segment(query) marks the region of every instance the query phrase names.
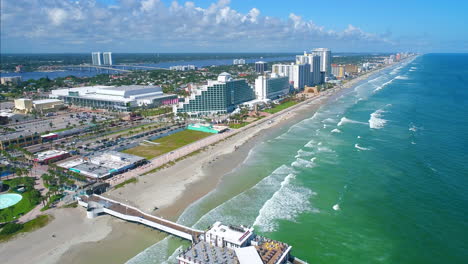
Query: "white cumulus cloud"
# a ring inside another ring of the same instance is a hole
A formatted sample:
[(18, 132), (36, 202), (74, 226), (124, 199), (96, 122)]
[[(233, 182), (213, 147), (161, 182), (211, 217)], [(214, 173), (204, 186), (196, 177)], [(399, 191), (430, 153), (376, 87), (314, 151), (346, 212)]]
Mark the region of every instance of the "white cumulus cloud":
[(192, 1), (180, 2), (174, 1), (168, 5), (159, 0), (117, 0), (111, 5), (105, 5), (94, 0), (64, 0), (60, 1), (40, 0), (1, 0), (2, 41), (7, 45), (1, 49), (11, 48), (16, 42), (36, 44), (45, 43), (53, 50), (67, 51), (71, 49), (88, 50), (105, 46), (112, 50), (139, 51), (154, 51), (158, 49), (172, 51), (267, 51), (301, 50), (318, 46), (343, 45), (351, 43), (355, 45), (392, 45), (391, 41), (378, 35), (366, 32), (359, 28), (351, 25), (341, 31), (331, 31), (308, 20), (303, 19), (300, 15), (292, 13), (285, 19), (263, 15), (259, 8), (251, 8), (246, 14), (231, 8), (229, 0), (221, 0), (213, 3), (206, 8), (202, 8)]

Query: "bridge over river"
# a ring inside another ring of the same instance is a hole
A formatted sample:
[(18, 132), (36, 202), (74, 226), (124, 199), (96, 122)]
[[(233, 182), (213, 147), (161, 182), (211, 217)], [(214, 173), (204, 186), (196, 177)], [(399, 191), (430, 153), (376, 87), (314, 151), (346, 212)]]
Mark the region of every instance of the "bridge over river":
[(196, 243), (204, 232), (203, 231), (184, 226), (168, 220), (142, 212), (142, 211), (136, 208), (110, 199), (102, 196), (93, 194), (89, 196), (80, 196), (78, 199), (78, 203), (87, 209), (87, 214), (88, 218), (94, 218), (100, 214), (105, 213), (127, 221), (143, 224), (178, 237), (189, 240)]
[(109, 65), (99, 65), (85, 64), (82, 64), (78, 65), (71, 65), (55, 66), (55, 68), (59, 68), (71, 70), (89, 71), (91, 70), (107, 72), (114, 72), (127, 73), (131, 72), (135, 70), (167, 70), (169, 69), (163, 68), (150, 66), (138, 65), (127, 64)]

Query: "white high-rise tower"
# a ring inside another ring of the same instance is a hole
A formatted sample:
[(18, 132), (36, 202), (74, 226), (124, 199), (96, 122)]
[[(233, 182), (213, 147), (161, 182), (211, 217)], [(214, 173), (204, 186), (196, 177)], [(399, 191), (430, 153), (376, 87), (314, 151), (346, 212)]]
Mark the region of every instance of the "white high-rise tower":
[(312, 50), (312, 54), (315, 55), (320, 56), (321, 60), (320, 58), (321, 64), (320, 62), (321, 68), (321, 72), (324, 72), (325, 76), (328, 77), (331, 75), (331, 52), (329, 49), (325, 48), (319, 48)]
[(110, 65), (114, 64), (112, 62), (112, 52), (103, 52), (103, 64), (106, 65)]
[(95, 65), (101, 65), (101, 53), (99, 52), (92, 52), (92, 64)]

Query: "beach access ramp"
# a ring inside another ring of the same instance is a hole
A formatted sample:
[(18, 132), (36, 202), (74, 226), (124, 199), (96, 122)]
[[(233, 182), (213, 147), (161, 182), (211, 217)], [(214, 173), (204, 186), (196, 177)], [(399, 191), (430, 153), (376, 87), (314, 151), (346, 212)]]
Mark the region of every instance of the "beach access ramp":
[(195, 242), (199, 241), (199, 236), (204, 233), (203, 231), (187, 227), (165, 219), (145, 213), (136, 208), (110, 199), (102, 196), (93, 194), (94, 195), (78, 196), (78, 204), (86, 208), (87, 208), (87, 218), (95, 218), (100, 214), (105, 213), (124, 220), (131, 222), (139, 223), (159, 230), (175, 236)]

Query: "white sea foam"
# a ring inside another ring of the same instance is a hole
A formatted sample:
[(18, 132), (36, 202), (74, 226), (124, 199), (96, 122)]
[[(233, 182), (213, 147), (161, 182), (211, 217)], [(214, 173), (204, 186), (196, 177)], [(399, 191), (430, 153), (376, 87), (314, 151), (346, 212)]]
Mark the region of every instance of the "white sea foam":
[(336, 128), (330, 131), (333, 133), (341, 133), (341, 130), (340, 130)]
[(374, 93), (382, 89), (393, 82), (394, 80), (395, 79), (391, 79), (391, 80), (386, 82), (379, 86), (373, 91)]
[(368, 148), (363, 147), (359, 146), (356, 142), (355, 147), (356, 148), (360, 150), (364, 150), (362, 151), (367, 150), (371, 150)]
[(314, 212), (318, 213), (319, 211), (311, 207), (310, 199), (315, 193), (307, 188), (294, 185), (291, 181), (295, 178), (295, 174), (289, 174), (281, 183), (281, 187), (277, 190), (269, 200), (265, 202), (253, 224), (255, 226), (262, 232), (271, 232), (275, 231), (278, 225), (277, 220), (281, 219), (283, 220), (294, 221), (299, 214), (306, 212)]
[[(171, 236), (167, 236), (162, 240), (158, 242), (147, 248), (143, 251), (126, 262), (126, 264), (130, 264), (151, 263), (161, 263), (162, 260), (165, 259), (169, 260), (171, 257), (171, 255), (169, 255), (169, 239), (171, 239)], [(162, 263), (168, 263), (167, 261), (166, 261)]]
[[(250, 188), (214, 208), (204, 215), (192, 226), (195, 228), (204, 229), (216, 221), (220, 221), (226, 223), (236, 223), (251, 226), (255, 220), (260, 210), (269, 199), (281, 188), (281, 184), (288, 175), (294, 175), (298, 172), (286, 165), (282, 165), (269, 175)], [(184, 223), (180, 220), (185, 217), (186, 212), (184, 212), (182, 216), (179, 218), (178, 223)], [(190, 223), (185, 223), (185, 225), (191, 225)]]
[(337, 125), (339, 126), (343, 126), (342, 125), (347, 123), (362, 124), (367, 124), (367, 123), (354, 120), (349, 119), (345, 117), (342, 117), (340, 121)]
[(403, 80), (407, 80), (410, 78), (406, 76), (402, 76), (400, 75), (396, 77), (394, 78), (396, 79)]
[(331, 118), (327, 118), (323, 120), (320, 122), (325, 123), (334, 123), (332, 124), (336, 123), (336, 120)]
[(297, 152), (296, 158), (301, 157), (305, 157), (312, 156), (314, 153), (315, 152), (305, 151), (301, 149)]
[(305, 145), (303, 146), (309, 148), (314, 148), (315, 147), (316, 141), (312, 139), (313, 140), (311, 140)]
[(422, 128), (418, 127), (411, 123), (409, 129), (409, 131), (416, 132)]
[(292, 166), (298, 168), (311, 168), (315, 167), (315, 165), (313, 161), (309, 161), (301, 158), (297, 158), (296, 161), (292, 162), (291, 165)]
[(319, 147), (316, 149), (320, 152), (334, 152), (333, 150), (327, 147), (323, 146), (324, 147)]
[(369, 127), (372, 129), (380, 129), (384, 127), (387, 122), (388, 121), (382, 118), (382, 113), (386, 112), (382, 109), (379, 109), (371, 114), (370, 116), (369, 123)]

